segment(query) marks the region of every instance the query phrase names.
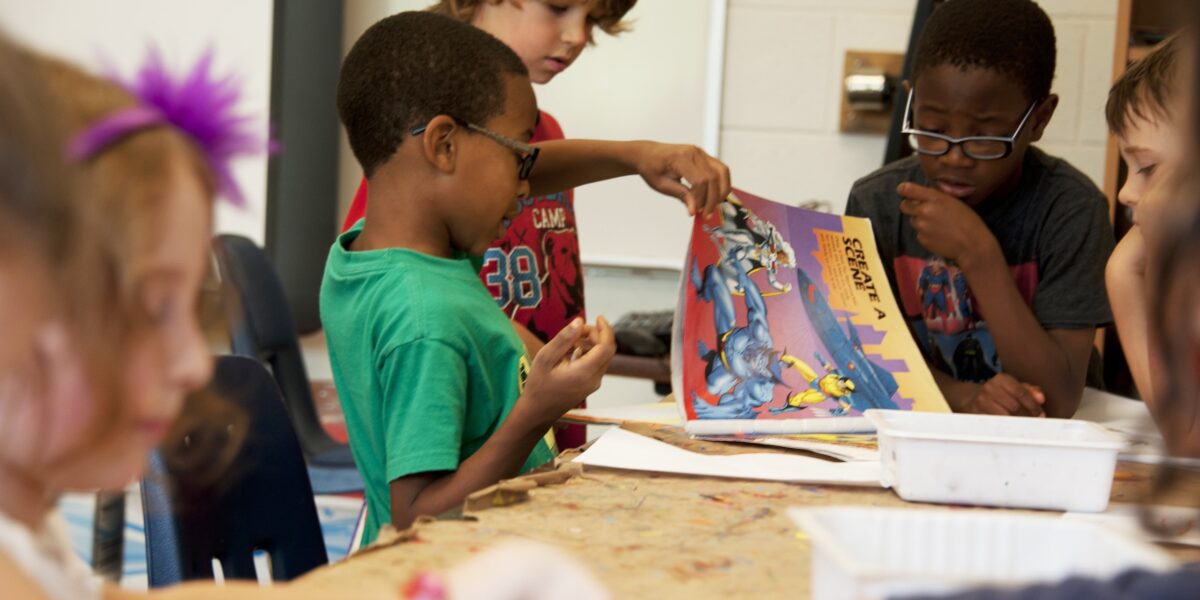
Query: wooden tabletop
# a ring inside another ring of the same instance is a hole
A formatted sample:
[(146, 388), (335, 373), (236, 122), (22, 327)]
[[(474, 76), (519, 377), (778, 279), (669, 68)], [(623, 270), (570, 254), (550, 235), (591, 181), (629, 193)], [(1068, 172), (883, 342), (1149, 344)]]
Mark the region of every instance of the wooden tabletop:
[[(921, 508), (940, 507), (906, 503), (886, 489), (850, 488), (682, 476), (588, 468), (570, 463), (568, 454), (554, 472), (531, 475), (502, 483), (472, 497), (459, 518), (427, 521), (343, 562), (314, 571), (301, 580), (302, 586), (333, 590), (349, 597), (356, 591), (395, 589), (417, 571), (447, 569), (505, 538), (526, 538), (553, 544), (581, 558), (617, 597), (809, 597), (809, 546), (805, 537), (784, 514), (792, 506), (856, 505)], [(769, 448), (691, 440), (676, 427), (626, 423), (625, 428), (692, 450), (717, 454), (783, 451)], [(1112, 492), (1113, 501), (1132, 502), (1147, 498), (1154, 471), (1150, 466), (1121, 463)], [(1200, 481), (1193, 477), (1155, 501), (1159, 504), (1188, 505), (1200, 498)], [(1186, 559), (1200, 558), (1194, 552), (1179, 550)]]

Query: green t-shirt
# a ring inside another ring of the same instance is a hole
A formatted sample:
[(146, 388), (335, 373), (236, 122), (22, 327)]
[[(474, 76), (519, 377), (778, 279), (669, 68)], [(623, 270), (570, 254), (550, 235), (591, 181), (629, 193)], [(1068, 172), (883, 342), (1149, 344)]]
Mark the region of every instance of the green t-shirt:
[[(373, 542), (381, 525), (390, 522), (390, 482), (409, 474), (453, 470), (482, 446), (508, 415), (520, 393), (529, 365), (522, 343), (466, 259), (446, 259), (402, 249), (350, 252), (346, 247), (361, 231), (361, 222), (338, 238), (329, 253), (320, 294), (320, 309), (334, 378), (349, 434), (351, 450), (364, 481), (368, 513), (363, 545)], [(553, 452), (542, 439), (522, 467), (523, 472), (553, 459)]]

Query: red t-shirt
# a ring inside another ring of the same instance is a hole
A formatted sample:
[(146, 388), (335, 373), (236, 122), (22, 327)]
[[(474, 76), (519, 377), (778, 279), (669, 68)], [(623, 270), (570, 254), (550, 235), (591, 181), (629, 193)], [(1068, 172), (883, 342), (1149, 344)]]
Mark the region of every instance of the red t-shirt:
[[(575, 318), (585, 316), (582, 273), (575, 219), (572, 189), (546, 196), (527, 198), (519, 202), (518, 213), (507, 225), (505, 235), (494, 242), (483, 257), (480, 277), (500, 308), (513, 320), (523, 325), (545, 343)], [(562, 129), (551, 115), (542, 111), (530, 142), (564, 139)], [(343, 225), (344, 232), (366, 215), (367, 181), (363, 178)], [(555, 429), (559, 449), (577, 447), (585, 441), (585, 426), (569, 425)]]

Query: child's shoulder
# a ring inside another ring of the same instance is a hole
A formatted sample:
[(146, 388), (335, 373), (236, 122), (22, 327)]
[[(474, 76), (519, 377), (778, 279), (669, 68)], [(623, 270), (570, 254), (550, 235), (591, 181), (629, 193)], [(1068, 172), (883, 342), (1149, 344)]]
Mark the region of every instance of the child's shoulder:
[(461, 337), (461, 330), (480, 313), (495, 307), (493, 300), (481, 287), (475, 272), (466, 260), (445, 259), (399, 249), (348, 254), (340, 267), (327, 268), (321, 295), (322, 320), (326, 328), (366, 328), (373, 337), (401, 344), (425, 339), (454, 340)]
[(1051, 155), (1035, 147), (1031, 147), (1026, 158), (1026, 168), (1033, 167), (1032, 177), (1023, 177), (1023, 191), (1018, 196), (1018, 200), (1010, 209), (1024, 214), (1029, 219), (1046, 224), (1053, 229), (1061, 227), (1103, 227), (1109, 225), (1109, 205), (1108, 200), (1091, 178), (1063, 158)]
[(1042, 195), (1060, 195), (1072, 201), (1087, 203), (1101, 201), (1107, 205), (1106, 198), (1092, 179), (1066, 160), (1048, 153), (1036, 147), (1030, 147), (1029, 152), (1030, 160), (1037, 164), (1043, 174), (1040, 184)]

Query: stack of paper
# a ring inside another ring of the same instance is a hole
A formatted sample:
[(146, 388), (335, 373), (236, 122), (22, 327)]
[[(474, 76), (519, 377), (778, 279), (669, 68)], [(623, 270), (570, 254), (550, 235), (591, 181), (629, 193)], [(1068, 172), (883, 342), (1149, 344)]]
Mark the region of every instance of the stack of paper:
[(587, 465), (610, 468), (715, 477), (876, 487), (880, 486), (880, 464), (876, 461), (861, 461), (840, 463), (791, 454), (760, 453), (733, 455), (706, 455), (689, 451), (621, 429), (613, 429), (607, 432), (574, 461)]

